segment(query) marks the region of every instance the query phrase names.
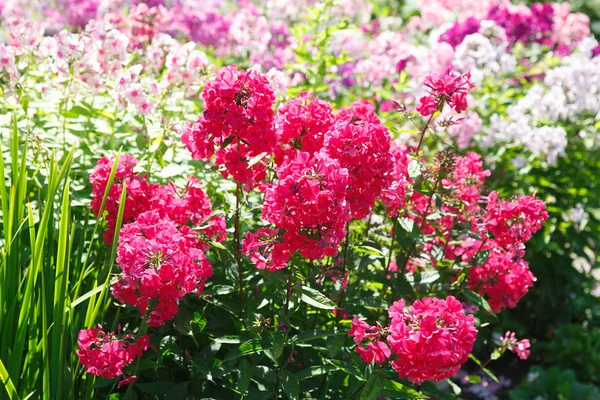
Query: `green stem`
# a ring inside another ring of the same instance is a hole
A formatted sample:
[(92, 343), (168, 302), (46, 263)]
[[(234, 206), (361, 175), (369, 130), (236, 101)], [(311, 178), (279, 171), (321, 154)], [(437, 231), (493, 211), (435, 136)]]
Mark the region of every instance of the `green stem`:
[(238, 283), (240, 298), (240, 316), (244, 321), (244, 297), (242, 269), (240, 257), (240, 226), (239, 222), (240, 216), (240, 201), (241, 183), (237, 182), (235, 195), (236, 199), (236, 207), (234, 223), (234, 243), (235, 257), (237, 266), (238, 276)]
[(286, 319), (287, 319), (289, 311), (289, 306), (291, 294), (293, 275), (294, 277), (294, 275), (295, 253), (292, 254), (292, 259), (289, 271), (287, 283), (286, 299), (284, 311), (284, 315)]
[(393, 256), (393, 251), (395, 243), (395, 239), (397, 226), (398, 217), (394, 216), (392, 221), (393, 223), (393, 228), (391, 242), (389, 249), (389, 256), (388, 261), (386, 267), (386, 273), (389, 273), (391, 263)]
[[(148, 321), (147, 323), (146, 319), (142, 319), (142, 322), (140, 327), (136, 335), (136, 340), (145, 335), (147, 332), (149, 328)], [(126, 386), (128, 386), (124, 398), (127, 399), (131, 396), (135, 381), (133, 381)], [(133, 375), (136, 375), (138, 371), (139, 367), (140, 358), (138, 358), (135, 363)]]

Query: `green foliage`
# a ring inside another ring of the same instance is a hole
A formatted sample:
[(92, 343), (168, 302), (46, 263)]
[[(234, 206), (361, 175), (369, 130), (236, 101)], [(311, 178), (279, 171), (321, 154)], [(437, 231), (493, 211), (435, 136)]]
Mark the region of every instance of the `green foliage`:
[(592, 400), (598, 398), (600, 392), (597, 387), (580, 383), (576, 378), (575, 373), (571, 370), (565, 370), (555, 367), (545, 370), (537, 366), (533, 366), (526, 381), (510, 392), (510, 400), (523, 400), (535, 398), (539, 396), (551, 400), (562, 400), (573, 399)]

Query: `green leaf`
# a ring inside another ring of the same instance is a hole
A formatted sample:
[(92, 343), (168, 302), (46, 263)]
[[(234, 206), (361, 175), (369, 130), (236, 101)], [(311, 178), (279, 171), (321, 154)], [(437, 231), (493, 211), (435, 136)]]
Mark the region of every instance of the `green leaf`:
[(193, 316), (194, 320), (194, 322), (198, 328), (201, 333), (205, 328), (207, 323), (207, 322), (205, 318), (198, 312), (194, 312)]
[(426, 381), (421, 385), (420, 389), (422, 392), (435, 398), (435, 399), (448, 400), (455, 400), (455, 396), (444, 392), (437, 388), (435, 384), (430, 381)]
[(453, 392), (455, 395), (459, 395), (462, 391), (462, 389), (455, 383), (452, 380), (448, 379), (446, 381), (451, 388)]
[(470, 354), (469, 357), (472, 360), (486, 373), (489, 377), (497, 383), (501, 383), (500, 382), (496, 376), (491, 371), (484, 367), (480, 360), (475, 356), (472, 354)]
[(319, 366), (312, 366), (300, 371), (300, 372), (296, 373), (296, 377), (298, 381), (299, 381), (327, 374), (330, 372), (337, 370), (337, 368), (333, 366), (328, 366), (323, 365)]
[(306, 331), (294, 336), (290, 339), (290, 343), (300, 343), (313, 340), (330, 337), (330, 336), (345, 335), (348, 333), (344, 332), (324, 331), (320, 330), (312, 330), (310, 331)]
[(361, 391), (360, 400), (376, 400), (381, 394), (383, 390), (384, 383), (384, 379), (380, 371), (370, 374), (369, 378)]
[(427, 396), (418, 392), (418, 391), (401, 384), (401, 383), (391, 380), (385, 380), (384, 384), (384, 388), (383, 395), (392, 397), (398, 399), (425, 399), (429, 397)]
[(281, 355), (283, 353), (285, 340), (285, 332), (284, 334), (282, 330), (276, 330), (273, 336), (273, 346), (272, 350), (273, 358), (278, 359)]
[(331, 310), (335, 309), (336, 307), (335, 303), (330, 299), (320, 292), (316, 290), (305, 286), (300, 287), (301, 295), (301, 300), (310, 305), (316, 308)]
[(425, 271), (421, 273), (417, 274), (406, 274), (406, 277), (409, 283), (413, 285), (420, 285), (432, 283), (436, 281), (440, 278), (440, 273), (436, 270), (431, 270), (429, 271)]
[(10, 400), (16, 400), (20, 399), (17, 392), (15, 387), (4, 365), (0, 359), (0, 380), (4, 386), (5, 389), (8, 394)]
[(248, 360), (244, 358), (241, 361), (239, 367), (239, 376), (238, 389), (243, 395), (247, 391), (251, 380), (252, 374), (252, 366)]
[(231, 336), (226, 336), (214, 339), (214, 341), (218, 343), (231, 344), (240, 344), (241, 342), (241, 340), (239, 336), (233, 336), (229, 335)]
[(384, 258), (385, 256), (382, 251), (373, 247), (364, 245), (360, 246), (354, 247), (355, 252), (361, 254), (367, 254), (379, 257)]
[(261, 350), (262, 350), (262, 346), (260, 342), (256, 340), (248, 340), (239, 346), (239, 351), (243, 354), (248, 354), (257, 352)]
[(285, 393), (289, 400), (298, 400), (299, 398), (300, 387), (297, 379), (294, 374), (287, 370), (281, 370), (279, 373), (279, 377), (282, 387), (284, 393)]
[(491, 315), (497, 318), (496, 315), (491, 308), (489, 304), (482, 296), (477, 293), (470, 290), (464, 290), (463, 292), (469, 301), (470, 302), (475, 305), (484, 310)]
[(480, 266), (484, 265), (488, 258), (490, 253), (490, 250), (486, 249), (481, 251), (480, 251), (475, 255), (474, 259), (474, 263), (476, 266)]
[(421, 235), (420, 229), (419, 228), (415, 223), (415, 221), (409, 218), (403, 217), (405, 218), (398, 218), (398, 221), (399, 225), (402, 229), (404, 231), (408, 233), (408, 237), (414, 240), (418, 239)]
[(251, 158), (248, 163), (248, 167), (247, 168), (249, 169), (256, 164), (261, 161), (264, 157), (268, 155), (267, 151), (259, 154), (258, 155)]
[(408, 166), (408, 170), (409, 176), (413, 181), (417, 181), (421, 176), (423, 171), (423, 165), (417, 160), (411, 160)]
[(327, 359), (325, 361), (330, 364), (336, 367), (337, 369), (347, 373), (348, 375), (352, 375), (360, 380), (364, 381), (365, 379), (362, 374), (360, 370), (355, 366), (351, 364), (339, 360)]

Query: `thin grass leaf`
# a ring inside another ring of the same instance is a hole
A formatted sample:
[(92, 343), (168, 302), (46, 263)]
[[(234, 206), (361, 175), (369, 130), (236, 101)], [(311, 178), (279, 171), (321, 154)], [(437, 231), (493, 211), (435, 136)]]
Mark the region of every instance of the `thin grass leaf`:
[(10, 377), (1, 359), (0, 360), (0, 379), (8, 395), (10, 400), (21, 400), (17, 393), (15, 386)]

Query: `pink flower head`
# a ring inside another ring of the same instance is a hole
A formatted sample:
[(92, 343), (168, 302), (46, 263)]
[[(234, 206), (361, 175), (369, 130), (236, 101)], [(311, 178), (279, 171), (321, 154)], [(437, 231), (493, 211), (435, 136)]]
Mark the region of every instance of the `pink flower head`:
[(490, 170), (484, 170), (480, 155), (473, 152), (468, 152), (466, 156), (456, 158), (456, 165), (453, 171), (452, 178), (443, 182), (445, 188), (454, 187), (457, 191), (457, 196), (463, 203), (468, 210), (479, 210), (480, 190), (487, 177), (491, 175)]
[(313, 98), (313, 94), (304, 92), (298, 97), (284, 104), (280, 107), (276, 121), (276, 129), (281, 150), (278, 145), (276, 152), (276, 160), (277, 164), (281, 164), (285, 155), (293, 157), (295, 149), (307, 152), (312, 155), (315, 152), (319, 152), (323, 145), (325, 134), (333, 124), (334, 118), (332, 108), (330, 104), (317, 98)]
[(263, 219), (273, 224), (278, 228), (284, 230), (283, 241), (288, 245), (291, 252), (300, 251), (303, 257), (315, 259), (336, 254), (345, 234), (345, 224), (348, 218), (348, 207), (346, 201), (346, 189), (348, 185), (348, 171), (322, 151), (311, 156), (305, 152), (297, 152), (295, 159), (288, 159), (276, 170), (278, 178), (266, 193), (263, 208)]
[(457, 22), (449, 29), (441, 35), (439, 40), (450, 44), (454, 48), (461, 44), (466, 36), (473, 34), (479, 31), (480, 27), (480, 20), (474, 17), (470, 17), (465, 20), (461, 22)]
[[(121, 230), (117, 252), (117, 262), (122, 271), (121, 279), (112, 288), (113, 295), (119, 301), (139, 308), (141, 313), (146, 315), (150, 326), (156, 327), (173, 318), (178, 311), (178, 303), (185, 294), (194, 292), (198, 294), (202, 291), (206, 280), (212, 276), (212, 268), (202, 251), (194, 233), (186, 225), (180, 228), (170, 219), (160, 217), (158, 211), (148, 211), (138, 216), (135, 222), (124, 226)], [(151, 305), (151, 299), (156, 301)]]
[(428, 95), (429, 96), (424, 96), (420, 98), (419, 103), (415, 109), (423, 116), (428, 116), (432, 114), (436, 111), (438, 106), (437, 102), (434, 96)]
[(467, 93), (475, 86), (470, 83), (470, 73), (460, 75), (452, 72), (450, 67), (445, 73), (437, 77), (429, 76), (425, 79), (425, 86), (428, 87), (430, 94), (420, 99), (420, 103), (417, 107), (417, 111), (423, 115), (430, 115), (437, 109), (441, 109), (442, 104), (448, 104), (455, 112), (460, 113), (467, 108)]
[(382, 363), (386, 361), (390, 356), (391, 352), (387, 344), (378, 340), (373, 342), (369, 342), (365, 347), (357, 346), (356, 350), (359, 354), (360, 358), (367, 363), (370, 364), (373, 362), (378, 363)]
[(129, 383), (136, 378), (134, 376), (125, 378), (123, 370), (141, 356), (143, 352), (147, 350), (149, 346), (149, 336), (142, 336), (134, 342), (132, 335), (118, 335), (112, 332), (105, 333), (100, 325), (98, 328), (92, 328), (80, 331), (78, 335), (78, 344), (79, 348), (76, 352), (78, 357), (86, 372), (109, 379), (124, 375), (124, 379), (118, 384), (121, 386)]
[(491, 192), (489, 196), (483, 223), (486, 230), (494, 236), (497, 243), (501, 246), (518, 251), (520, 255), (524, 243), (530, 239), (534, 233), (541, 229), (542, 224), (548, 219), (548, 213), (546, 210), (544, 202), (531, 196), (524, 196), (520, 197), (514, 201), (499, 201), (497, 192)]
[(412, 382), (419, 384), (426, 380), (441, 380), (451, 377), (459, 371), (461, 365), (466, 362), (475, 342), (477, 331), (474, 325), (474, 319), (472, 315), (466, 315), (460, 302), (450, 295), (447, 299), (427, 298), (415, 301), (407, 310), (403, 300), (395, 302), (389, 310), (389, 315), (391, 319), (387, 341), (391, 348), (392, 355), (399, 358), (391, 360), (391, 365), (398, 373), (401, 378), (405, 378)]
[[(104, 236), (104, 240), (107, 244), (112, 242), (116, 223), (123, 184), (126, 184), (127, 194), (123, 218), (123, 224), (133, 222), (138, 215), (151, 208), (151, 199), (154, 195), (155, 187), (147, 182), (145, 178), (133, 171), (138, 160), (128, 154), (122, 154), (119, 159), (113, 183), (109, 190), (103, 211), (106, 215), (107, 226)], [(105, 156), (100, 159), (90, 175), (90, 182), (92, 186), (92, 195), (91, 208), (98, 217), (110, 175), (115, 159)]]
[(394, 161), (393, 156), (390, 151), (390, 135), (388, 130), (379, 120), (373, 112), (369, 112), (360, 117), (349, 114), (337, 118), (335, 123), (327, 134), (324, 145), (328, 155), (333, 159), (337, 159), (342, 167), (348, 170), (348, 190), (347, 197), (352, 218), (357, 219), (362, 219), (371, 212), (375, 201), (392, 182)]
[(216, 164), (226, 166), (227, 174), (231, 174), (236, 181), (243, 183), (248, 190), (265, 178), (265, 160), (260, 161), (251, 166), (249, 160), (262, 154), (273, 154), (276, 142), (273, 106), (275, 95), (266, 77), (253, 70), (247, 71), (239, 70), (233, 65), (221, 69), (216, 77), (207, 82), (202, 94), (205, 104), (204, 112), (195, 123), (190, 124), (182, 133), (182, 141), (195, 159), (206, 159), (217, 153)]
[(394, 165), (392, 175), (393, 179), (387, 188), (385, 188), (381, 196), (383, 202), (386, 206), (388, 210), (388, 214), (391, 216), (397, 215), (405, 206), (408, 187), (410, 180), (408, 172), (408, 165), (411, 160), (409, 148), (396, 142), (391, 142), (391, 150), (390, 150), (394, 160)]
[(375, 331), (376, 327), (370, 325), (363, 321), (360, 321), (356, 315), (354, 315), (350, 331), (348, 332), (349, 336), (353, 336), (354, 341), (358, 346), (366, 338), (369, 331)]
[[(468, 288), (486, 297), (489, 304), (494, 312), (498, 312), (505, 308), (515, 308), (518, 302), (528, 291), (533, 285), (535, 278), (528, 268), (527, 262), (517, 257), (511, 252), (505, 250), (495, 244), (493, 240), (488, 239), (486, 243), (482, 246), (480, 241), (472, 240), (469, 245), (474, 251), (470, 252), (474, 257), (476, 250), (489, 252), (487, 259), (482, 265), (474, 266), (469, 269)], [(470, 258), (465, 256), (463, 259), (466, 263)]]
[[(135, 172), (134, 167), (139, 161), (129, 155), (125, 154), (120, 156), (113, 183), (108, 193), (104, 208), (107, 224), (104, 238), (106, 243), (112, 243), (123, 185), (126, 184), (126, 203), (124, 207), (123, 224), (133, 223), (141, 213), (151, 210), (156, 211), (162, 217), (167, 217), (180, 226), (190, 224), (194, 226), (196, 237), (202, 245), (202, 250), (207, 250), (209, 242), (213, 240), (219, 242), (223, 241), (226, 237), (225, 222), (223, 218), (215, 216), (211, 209), (211, 203), (201, 187), (202, 183), (193, 177), (188, 177), (188, 183), (183, 191), (178, 190), (173, 184), (165, 186), (150, 183), (143, 177)], [(94, 212), (98, 216), (114, 162), (114, 158), (105, 156), (101, 158), (89, 177), (92, 185), (92, 199), (91, 206)]]
[(504, 348), (506, 348), (512, 352), (516, 353), (520, 359), (524, 360), (528, 358), (530, 354), (530, 341), (527, 339), (517, 340), (514, 332), (507, 331), (503, 337), (501, 338), (502, 342), (502, 346), (499, 350), (500, 352)]
[(250, 232), (246, 233), (246, 237), (242, 242), (241, 252), (249, 256), (252, 262), (256, 265), (258, 269), (266, 269), (272, 272), (278, 270), (285, 268), (291, 256), (291, 253), (287, 244), (283, 242), (278, 230), (266, 228), (260, 228), (254, 234)]

